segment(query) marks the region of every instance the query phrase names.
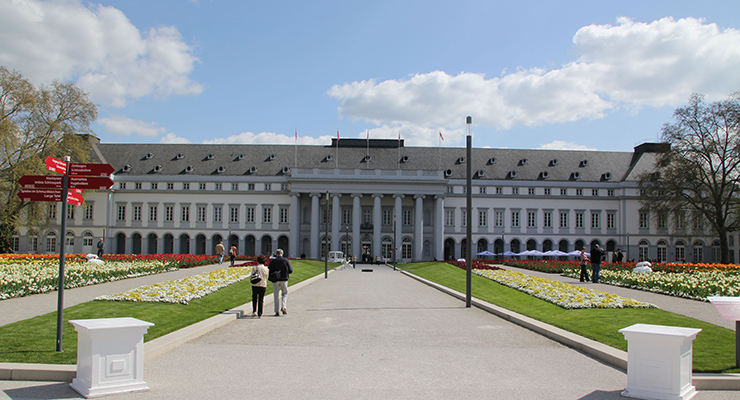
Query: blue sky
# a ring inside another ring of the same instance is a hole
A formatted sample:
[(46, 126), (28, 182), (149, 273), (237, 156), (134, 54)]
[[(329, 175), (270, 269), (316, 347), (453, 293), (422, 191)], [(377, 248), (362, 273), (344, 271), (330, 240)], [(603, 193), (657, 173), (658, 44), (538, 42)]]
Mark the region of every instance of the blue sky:
[(720, 100), (740, 88), (740, 1), (517, 1), (195, 1), (175, 0), (75, 1), (0, 0), (0, 64), (19, 71), (36, 84), (47, 84), (56, 79), (75, 81), (101, 108), (94, 130), (103, 142), (170, 143), (294, 143), (296, 130), (299, 144), (328, 145), (338, 130), (343, 138), (404, 138), (406, 146), (439, 146), (439, 132), (444, 136), (443, 146), (465, 146), (465, 116), (473, 116), (474, 147), (582, 149), (628, 151), (641, 142), (657, 140), (661, 128), (693, 92), (704, 93), (708, 100)]

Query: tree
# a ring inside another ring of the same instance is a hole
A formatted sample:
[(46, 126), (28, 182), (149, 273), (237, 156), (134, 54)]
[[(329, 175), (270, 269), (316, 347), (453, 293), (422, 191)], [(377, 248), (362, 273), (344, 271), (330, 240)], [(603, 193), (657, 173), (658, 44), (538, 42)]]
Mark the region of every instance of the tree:
[(678, 108), (674, 113), (674, 123), (664, 125), (661, 136), (663, 141), (670, 144), (670, 149), (658, 156), (654, 171), (640, 175), (640, 184), (643, 194), (642, 204), (661, 219), (671, 215), (682, 219), (683, 215), (708, 222), (719, 239), (722, 263), (730, 263), (727, 233), (734, 230), (739, 221), (738, 216), (740, 201), (740, 92), (734, 92), (727, 99), (707, 104), (702, 95), (693, 94), (687, 106)]
[[(87, 94), (71, 82), (55, 82), (50, 86), (41, 86), (37, 88), (19, 73), (0, 66), (0, 252), (8, 252), (13, 234), (21, 222), (30, 227), (40, 226), (45, 223), (44, 203), (21, 202), (16, 195), (20, 188), (17, 182), (20, 177), (27, 174), (42, 175), (51, 173), (45, 168), (44, 161), (49, 155), (60, 159), (68, 155), (76, 162), (85, 162), (89, 160), (90, 154), (85, 134), (91, 133), (90, 125), (97, 119), (97, 106), (89, 101)], [(24, 218), (23, 222), (19, 219), (21, 214)]]

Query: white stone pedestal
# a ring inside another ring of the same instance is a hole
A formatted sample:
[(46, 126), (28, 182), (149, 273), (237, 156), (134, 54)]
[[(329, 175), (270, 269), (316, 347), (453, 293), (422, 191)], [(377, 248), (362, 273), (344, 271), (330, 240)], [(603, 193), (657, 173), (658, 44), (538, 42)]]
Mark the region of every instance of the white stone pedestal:
[(693, 398), (697, 393), (692, 383), (692, 362), (693, 358), (692, 343), (701, 329), (642, 324), (636, 324), (620, 330), (628, 341), (628, 385), (622, 393), (623, 396), (644, 399), (676, 399), (687, 400)]
[(78, 333), (77, 374), (70, 386), (86, 398), (96, 397), (109, 394), (145, 390), (149, 389), (143, 379), (143, 336), (153, 324), (133, 318), (109, 318), (105, 319), (70, 320)]

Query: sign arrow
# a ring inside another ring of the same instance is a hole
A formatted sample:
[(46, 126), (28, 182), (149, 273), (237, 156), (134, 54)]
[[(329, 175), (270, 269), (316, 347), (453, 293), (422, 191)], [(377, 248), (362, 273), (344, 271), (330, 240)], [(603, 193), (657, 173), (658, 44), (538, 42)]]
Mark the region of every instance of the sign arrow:
[(45, 162), (47, 169), (53, 172), (61, 173), (62, 174), (66, 174), (67, 170), (65, 162), (50, 156), (46, 158)]
[(85, 164), (71, 163), (69, 175), (90, 176), (102, 176), (106, 177), (113, 173), (116, 170), (109, 164)]
[[(69, 189), (108, 189), (113, 185), (113, 181), (107, 177), (69, 176)], [(63, 176), (45, 176), (25, 175), (18, 180), (19, 184), (25, 188), (53, 188), (62, 189), (62, 183)]]
[[(50, 189), (22, 189), (16, 195), (23, 201), (37, 201), (58, 202), (62, 202), (62, 193), (60, 190)], [(68, 192), (67, 202), (76, 205), (80, 205), (84, 202), (81, 194), (76, 192)]]

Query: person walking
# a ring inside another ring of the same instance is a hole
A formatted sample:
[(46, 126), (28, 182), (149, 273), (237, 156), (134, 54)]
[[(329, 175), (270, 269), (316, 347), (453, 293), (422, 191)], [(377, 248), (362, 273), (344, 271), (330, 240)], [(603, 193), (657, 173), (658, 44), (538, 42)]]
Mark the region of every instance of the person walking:
[(352, 261), (353, 269), (357, 268), (356, 267), (357, 259), (356, 255), (353, 255), (352, 257)]
[(260, 280), (256, 284), (253, 280), (252, 287), (252, 304), (253, 308), (252, 317), (262, 318), (263, 310), (264, 296), (266, 291), (269, 269), (264, 265), (267, 259), (264, 255), (261, 254), (257, 256), (256, 260), (258, 264), (253, 267), (252, 276), (259, 276)]
[(598, 244), (595, 244), (591, 251), (591, 255), (590, 260), (591, 258), (592, 274), (592, 283), (599, 283), (599, 276), (601, 261), (601, 257), (605, 254)]
[[(277, 249), (275, 253), (276, 257), (271, 260), (268, 266), (269, 272), (269, 279), (273, 284), (274, 308), (275, 316), (280, 316), (280, 312), (285, 315), (287, 314), (288, 282), (289, 276), (293, 271), (291, 264), (283, 255), (284, 254), (282, 249)], [(282, 291), (282, 296), (278, 293)]]
[(215, 252), (218, 257), (218, 265), (222, 264), (225, 252), (225, 248), (221, 240), (219, 240), (219, 241), (215, 248)]
[(581, 269), (580, 276), (580, 282), (589, 282), (589, 277), (588, 273), (587, 264), (591, 262), (590, 261), (586, 253), (586, 249), (584, 246), (581, 251), (580, 260), (580, 265)]
[(104, 250), (105, 245), (103, 240), (104, 239), (100, 238), (98, 243), (97, 244), (97, 255), (99, 258), (103, 256)]
[(230, 265), (233, 267), (235, 264), (236, 256), (238, 255), (238, 251), (236, 247), (237, 246), (232, 245), (230, 248), (229, 252), (230, 260)]

